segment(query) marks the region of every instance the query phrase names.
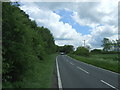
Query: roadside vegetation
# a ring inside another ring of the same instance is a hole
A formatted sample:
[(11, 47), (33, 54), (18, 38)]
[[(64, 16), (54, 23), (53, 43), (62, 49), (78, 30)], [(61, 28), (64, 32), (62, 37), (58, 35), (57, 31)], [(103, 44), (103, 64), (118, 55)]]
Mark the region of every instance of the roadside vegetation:
[(70, 48), (65, 49), (63, 49), (67, 46), (59, 47), (60, 49), (58, 50), (61, 50), (63, 52), (70, 51), (65, 54), (67, 54), (73, 58), (75, 58), (75, 59), (86, 63), (91, 64), (95, 66), (103, 68), (109, 70), (119, 73), (120, 73), (120, 56), (119, 58), (120, 50), (120, 39), (115, 41), (113, 39), (112, 41), (107, 38), (104, 38), (102, 41), (103, 44), (101, 46), (104, 48), (102, 49), (96, 49), (90, 50), (90, 47), (86, 45), (87, 46), (80, 46), (76, 48), (78, 49), (74, 50), (75, 49), (71, 46)]
[(17, 3), (3, 2), (2, 7), (2, 32), (2, 57), (3, 55), (2, 62), (2, 76), (3, 74), (2, 80), (3, 78), (2, 82), (3, 88), (46, 88), (50, 88), (50, 86), (53, 70), (55, 62), (56, 52), (56, 46), (54, 42), (54, 39), (48, 28), (40, 27), (38, 27), (35, 21), (30, 20), (28, 15), (23, 11), (19, 9), (19, 4)]
[(27, 71), (26, 72), (22, 78), (21, 82), (20, 80), (16, 80), (16, 81), (12, 83), (7, 81), (8, 82), (3, 83), (3, 88), (51, 88), (52, 82), (53, 71), (54, 69), (52, 68), (55, 68), (55, 64), (53, 63), (55, 63), (55, 59), (57, 55), (58, 54), (54, 54), (50, 55), (46, 55), (48, 56), (44, 59), (46, 60), (42, 62), (35, 60), (37, 61), (32, 62), (31, 66), (32, 65), (30, 69)]
[(94, 65), (95, 66), (103, 68), (109, 70), (119, 73), (120, 73), (119, 69), (120, 71), (120, 64), (118, 63), (119, 61), (118, 55), (116, 54), (95, 54), (97, 55), (93, 54), (95, 55), (90, 55), (89, 57), (81, 56), (73, 54), (69, 54), (70, 57), (71, 55), (71, 57), (76, 59), (77, 60), (90, 64)]
[(1, 59), (2, 57), (2, 71), (1, 70), (0, 72), (2, 72), (2, 86), (4, 88), (51, 88), (52, 78), (55, 63), (55, 59), (57, 55), (56, 53), (63, 52), (76, 59), (96, 66), (110, 70), (115, 72), (119, 72), (120, 74), (120, 71), (118, 71), (118, 67), (120, 70), (120, 65), (118, 65), (119, 59), (118, 55), (120, 52), (120, 40), (112, 41), (111, 42), (108, 38), (104, 38), (102, 42), (103, 42), (103, 50), (95, 49), (90, 51), (90, 47), (88, 46), (79, 46), (75, 51), (74, 46), (70, 45), (60, 46), (55, 45), (54, 39), (49, 29), (42, 26), (42, 27), (37, 26), (36, 22), (30, 19), (29, 20), (29, 15), (28, 15), (22, 10), (20, 10), (19, 5), (18, 3), (3, 2), (2, 5), (2, 56), (0, 56)]
[(120, 56), (119, 58), (120, 50), (120, 39), (115, 41), (112, 41), (107, 38), (104, 38), (102, 41), (103, 44), (101, 45), (103, 48), (103, 50), (99, 49), (96, 49), (90, 50), (90, 47), (86, 46), (88, 47), (83, 46), (85, 47), (82, 46), (78, 47), (76, 51), (74, 51), (70, 54), (67, 54), (73, 58), (76, 58), (74, 59), (79, 60), (86, 63), (91, 64), (95, 66), (103, 68), (109, 70), (119, 73), (120, 73), (120, 62), (119, 64), (120, 60)]

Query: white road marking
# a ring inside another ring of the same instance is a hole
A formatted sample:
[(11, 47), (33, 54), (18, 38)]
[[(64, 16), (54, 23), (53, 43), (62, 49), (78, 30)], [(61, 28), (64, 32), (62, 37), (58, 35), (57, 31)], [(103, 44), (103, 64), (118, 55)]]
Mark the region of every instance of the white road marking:
[(113, 86), (106, 82), (102, 80), (100, 80), (100, 81), (109, 86), (116, 89), (117, 88)]
[(70, 64), (75, 65), (73, 63), (69, 62)]
[(81, 61), (79, 61), (69, 56), (66, 57), (70, 58), (75, 61), (78, 62), (82, 63), (88, 66), (94, 67), (98, 69), (102, 69), (101, 70), (109, 72), (115, 74), (120, 75), (120, 74), (106, 69), (104, 69), (100, 67), (95, 66), (91, 64), (86, 63)]
[(62, 84), (60, 76), (58, 64), (57, 57), (56, 58), (56, 63), (57, 71), (58, 83), (59, 90), (63, 89), (62, 88)]
[(77, 68), (83, 71), (88, 74), (90, 73), (85, 70), (77, 66)]

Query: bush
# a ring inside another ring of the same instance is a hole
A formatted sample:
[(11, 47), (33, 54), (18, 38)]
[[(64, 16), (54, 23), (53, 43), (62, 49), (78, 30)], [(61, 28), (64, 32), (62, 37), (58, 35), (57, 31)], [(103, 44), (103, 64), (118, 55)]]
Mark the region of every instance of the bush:
[(89, 56), (90, 54), (88, 49), (84, 47), (78, 47), (76, 51), (75, 52), (76, 55)]
[(23, 11), (18, 8), (16, 3), (15, 5), (13, 4), (8, 2), (4, 2), (2, 5), (2, 30), (3, 28), (2, 37), (2, 46), (3, 66), (2, 70), (3, 78), (3, 83), (6, 82), (11, 82), (22, 81), (25, 74), (27, 72), (34, 67), (33, 64), (34, 61), (41, 61), (41, 62), (45, 60), (46, 54), (48, 55), (49, 54), (54, 53), (55, 49), (54, 39), (52, 35), (49, 30), (49, 29), (42, 27), (38, 27), (36, 23), (35, 22), (30, 20), (28, 15)]
[(94, 54), (98, 54), (102, 53), (102, 50), (98, 49), (91, 50), (91, 53)]
[(72, 53), (74, 49), (74, 46), (70, 45), (65, 45), (63, 46), (57, 46), (57, 51), (59, 52), (63, 52), (67, 54), (70, 53)]

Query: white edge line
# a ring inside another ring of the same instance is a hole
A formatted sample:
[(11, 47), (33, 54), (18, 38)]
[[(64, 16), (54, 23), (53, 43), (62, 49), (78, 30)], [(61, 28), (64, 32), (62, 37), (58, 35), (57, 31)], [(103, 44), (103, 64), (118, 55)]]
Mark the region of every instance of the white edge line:
[(77, 66), (77, 68), (83, 71), (88, 74), (90, 73), (85, 70)]
[(95, 66), (91, 64), (86, 63), (81, 61), (79, 61), (69, 56), (67, 56), (74, 60), (78, 62), (80, 62), (89, 66), (91, 66), (105, 71), (110, 72), (115, 74), (120, 75), (120, 74), (106, 69), (104, 69), (100, 67)]
[(60, 76), (58, 64), (57, 58), (56, 56), (56, 61), (57, 73), (58, 82), (58, 86), (60, 90), (62, 89), (62, 84)]
[(103, 80), (100, 80), (100, 81), (109, 86), (116, 89), (117, 88), (113, 86)]

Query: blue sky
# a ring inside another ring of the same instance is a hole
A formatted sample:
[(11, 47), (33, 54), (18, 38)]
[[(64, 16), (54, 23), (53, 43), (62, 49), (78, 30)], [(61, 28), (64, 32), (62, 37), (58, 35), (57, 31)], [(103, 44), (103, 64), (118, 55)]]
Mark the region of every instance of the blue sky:
[(87, 26), (82, 26), (72, 19), (74, 18), (70, 17), (74, 14), (72, 13), (74, 12), (63, 9), (62, 10), (60, 9), (57, 10), (53, 12), (61, 16), (60, 22), (61, 20), (63, 23), (67, 23), (71, 25), (73, 29), (74, 28), (78, 33), (80, 33), (84, 35), (90, 34), (90, 30), (91, 28)]
[[(102, 41), (104, 37), (110, 38), (116, 40), (118, 37), (117, 25), (118, 25), (116, 21), (118, 16), (117, 12), (117, 2), (107, 2), (93, 3), (85, 2), (84, 4), (79, 2), (80, 3), (59, 3), (61, 2), (56, 3), (52, 2), (48, 3), (33, 3), (35, 2), (27, 3), (26, 2), (21, 4), (20, 8), (28, 14), (31, 19), (36, 21), (38, 26), (43, 26), (49, 29), (53, 35), (55, 39), (55, 44), (60, 46), (67, 45), (74, 45), (75, 48), (79, 46), (83, 45), (83, 40), (86, 40), (86, 45), (89, 45), (92, 49), (95, 48), (101, 48), (101, 41)], [(66, 24), (67, 23), (69, 24)], [(82, 34), (79, 34), (80, 33)]]

